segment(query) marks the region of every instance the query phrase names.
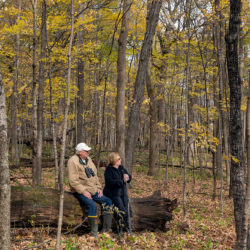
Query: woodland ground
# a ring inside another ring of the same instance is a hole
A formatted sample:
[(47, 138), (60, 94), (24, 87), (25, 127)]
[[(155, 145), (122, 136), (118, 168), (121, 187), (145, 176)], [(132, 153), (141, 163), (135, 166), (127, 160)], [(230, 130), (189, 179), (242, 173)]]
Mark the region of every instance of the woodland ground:
[[(182, 198), (183, 188), (183, 171), (179, 168), (169, 169), (169, 183), (167, 188), (164, 188), (163, 183), (165, 172), (162, 171), (161, 185), (159, 189), (158, 177), (147, 177), (146, 158), (145, 154), (139, 154), (136, 158), (140, 164), (136, 163), (133, 172), (133, 178), (132, 187), (129, 191), (131, 197), (143, 197), (151, 195), (156, 190), (161, 190), (163, 196), (171, 199), (178, 198), (178, 207), (173, 213), (173, 220), (165, 226), (169, 229), (165, 232), (152, 232), (146, 231), (140, 232), (136, 232), (131, 236), (124, 235), (123, 239), (112, 233), (100, 235), (98, 240), (93, 240), (87, 233), (82, 235), (73, 234), (62, 237), (62, 249), (72, 250), (75, 249), (232, 249), (235, 241), (235, 235), (232, 199), (228, 198), (228, 189), (224, 186), (223, 201), (223, 215), (221, 212), (221, 205), (219, 193), (219, 179), (218, 182), (217, 196), (215, 202), (212, 198), (212, 171), (206, 171), (202, 179), (198, 176), (198, 170), (195, 174), (195, 184), (193, 181), (193, 172), (188, 171), (187, 178), (187, 212), (185, 222), (183, 219)], [(44, 243), (39, 249), (54, 249), (56, 240), (55, 229), (42, 227), (38, 228), (12, 228), (11, 233), (12, 246), (11, 249), (31, 249), (43, 242)], [(18, 182), (22, 184), (27, 184), (27, 176), (31, 177), (31, 169), (25, 168), (10, 172), (12, 177), (18, 177)], [(43, 172), (43, 185), (51, 187), (53, 184), (54, 177), (52, 169), (45, 169)], [(103, 174), (104, 170), (100, 168), (99, 175), (103, 184)], [(184, 232), (182, 226), (184, 222), (189, 226)], [(16, 185), (16, 178), (15, 181), (12, 185)]]

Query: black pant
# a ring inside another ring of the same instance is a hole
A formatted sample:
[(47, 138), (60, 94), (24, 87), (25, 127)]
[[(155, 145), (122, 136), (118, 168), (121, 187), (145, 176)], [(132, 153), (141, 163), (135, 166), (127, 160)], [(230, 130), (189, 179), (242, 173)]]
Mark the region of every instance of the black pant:
[[(129, 224), (128, 220), (129, 216), (132, 217), (132, 211), (131, 206), (129, 206), (129, 204), (128, 199), (123, 199), (125, 198), (121, 197), (117, 196), (119, 197), (112, 197), (112, 201), (115, 206), (119, 209), (120, 212), (121, 210), (120, 214), (122, 217), (126, 228), (127, 227), (128, 229)], [(118, 218), (119, 220), (119, 215), (117, 216)], [(129, 208), (129, 210), (128, 210), (128, 206)], [(129, 211), (129, 213), (128, 215), (128, 211)]]

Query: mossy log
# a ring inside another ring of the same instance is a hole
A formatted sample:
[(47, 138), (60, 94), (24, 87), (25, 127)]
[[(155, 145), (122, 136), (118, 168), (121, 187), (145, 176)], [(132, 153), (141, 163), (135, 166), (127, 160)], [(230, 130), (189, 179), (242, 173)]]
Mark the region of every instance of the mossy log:
[[(59, 194), (57, 190), (48, 188), (41, 188), (43, 187), (36, 188), (24, 186), (11, 186), (11, 221), (13, 227), (30, 225), (35, 226), (47, 225), (56, 226), (59, 212)], [(133, 212), (133, 230), (138, 231), (147, 229), (151, 231), (158, 230), (165, 230), (165, 223), (173, 219), (172, 212), (177, 206), (177, 199), (173, 200), (161, 197), (159, 194), (143, 198), (131, 198), (130, 201)], [(80, 224), (82, 220), (82, 218), (86, 216), (82, 210), (77, 200), (71, 193), (65, 191), (64, 199), (63, 228), (72, 228)]]

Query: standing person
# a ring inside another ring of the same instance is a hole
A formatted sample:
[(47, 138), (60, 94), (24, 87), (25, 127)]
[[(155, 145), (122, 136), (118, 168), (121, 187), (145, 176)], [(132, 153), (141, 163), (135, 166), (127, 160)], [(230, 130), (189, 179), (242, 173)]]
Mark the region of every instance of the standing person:
[[(132, 233), (132, 211), (130, 206), (129, 208), (129, 201), (126, 184), (131, 181), (131, 176), (125, 168), (121, 164), (121, 158), (118, 153), (114, 152), (109, 155), (108, 161), (109, 159), (109, 164), (105, 171), (104, 175), (105, 177), (105, 181), (104, 194), (111, 199), (113, 203), (121, 212), (123, 219), (123, 223), (122, 223), (125, 227), (125, 231), (130, 234)], [(123, 226), (119, 224), (119, 234), (123, 235)]]
[(88, 220), (90, 225), (91, 231), (91, 236), (97, 237), (98, 231), (97, 215), (97, 211), (96, 202), (100, 204), (103, 216), (103, 232), (107, 232), (110, 231), (112, 222), (112, 201), (107, 197), (103, 195), (102, 188), (99, 179), (97, 175), (97, 170), (92, 160), (89, 156), (89, 151), (92, 149), (85, 143), (79, 143), (76, 147), (76, 154), (69, 159), (67, 164), (68, 172), (69, 184), (74, 196), (78, 199), (81, 205), (87, 207)]

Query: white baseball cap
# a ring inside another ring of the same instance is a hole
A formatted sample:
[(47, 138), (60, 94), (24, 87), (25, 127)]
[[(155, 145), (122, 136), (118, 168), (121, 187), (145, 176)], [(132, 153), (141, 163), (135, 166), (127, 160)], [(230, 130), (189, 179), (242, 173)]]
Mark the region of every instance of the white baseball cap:
[(91, 150), (91, 146), (90, 148), (86, 143), (79, 143), (79, 145), (78, 143), (75, 149), (75, 150), (79, 152), (84, 150), (85, 151), (90, 151)]

